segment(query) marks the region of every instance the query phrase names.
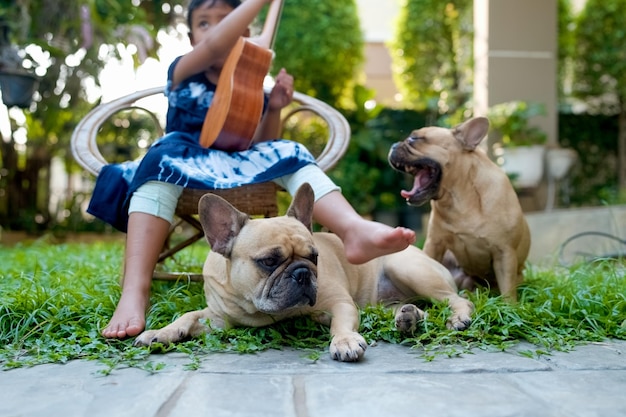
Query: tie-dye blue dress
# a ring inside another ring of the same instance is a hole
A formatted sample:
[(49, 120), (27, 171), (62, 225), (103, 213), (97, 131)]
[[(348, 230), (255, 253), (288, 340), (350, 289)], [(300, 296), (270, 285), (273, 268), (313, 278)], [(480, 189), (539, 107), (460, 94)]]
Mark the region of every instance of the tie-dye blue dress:
[(166, 134), (152, 145), (144, 157), (139, 160), (104, 166), (97, 178), (95, 187), (87, 212), (121, 230), (126, 231), (128, 219), (128, 206), (131, 194), (146, 181), (163, 181), (188, 188), (203, 189), (220, 189), (255, 183), (265, 182), (294, 172), (306, 165), (315, 163), (315, 159), (305, 147), (296, 142), (280, 139), (255, 144), (245, 151), (229, 152), (203, 147), (199, 144), (200, 131), (208, 108), (212, 101), (216, 86), (200, 74), (185, 80), (174, 92), (170, 89), (173, 70), (180, 57), (171, 64), (168, 73), (168, 82), (165, 92), (168, 99), (168, 108), (166, 124)]

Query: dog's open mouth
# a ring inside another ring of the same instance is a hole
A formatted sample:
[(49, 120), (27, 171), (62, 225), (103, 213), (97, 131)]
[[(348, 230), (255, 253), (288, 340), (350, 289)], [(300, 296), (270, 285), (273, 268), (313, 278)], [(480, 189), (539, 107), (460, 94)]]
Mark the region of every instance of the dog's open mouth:
[(441, 179), (442, 171), (439, 163), (429, 158), (425, 158), (413, 162), (409, 165), (401, 165), (394, 163), (393, 166), (397, 170), (406, 172), (414, 177), (413, 186), (411, 190), (401, 190), (401, 196), (406, 200), (408, 204), (418, 206), (436, 198)]

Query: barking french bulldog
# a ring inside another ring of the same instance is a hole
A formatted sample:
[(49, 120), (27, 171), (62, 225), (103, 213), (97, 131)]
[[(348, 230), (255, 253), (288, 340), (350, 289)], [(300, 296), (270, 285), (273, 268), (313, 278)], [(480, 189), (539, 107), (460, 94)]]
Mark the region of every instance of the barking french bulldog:
[(316, 320), (330, 327), (331, 336), (330, 353), (333, 359), (344, 361), (358, 361), (364, 354), (368, 344), (358, 332), (359, 322), (358, 306), (380, 302), (385, 302), (396, 309), (396, 326), (402, 331), (411, 332), (425, 314), (414, 305), (403, 303), (418, 296), (439, 300), (447, 300), (451, 309), (447, 327), (462, 330), (470, 324), (473, 307), (471, 302), (459, 296), (452, 276), (446, 268), (426, 255), (418, 248), (411, 246), (403, 251), (376, 259), (361, 265), (350, 264), (345, 258), (341, 240), (331, 233), (311, 233), (314, 194), (309, 184), (304, 184), (297, 192), (285, 216), (263, 219), (251, 219), (222, 198), (208, 193), (199, 202), (200, 219), (211, 247), (203, 269), (207, 308), (187, 313), (169, 325), (159, 330), (148, 330), (139, 335), (135, 343), (140, 346), (157, 342), (166, 344), (228, 326), (265, 326), (286, 318), (298, 315), (310, 315)]
[(431, 211), (424, 251), (430, 257), (449, 266), (457, 266), (463, 271), (454, 277), (460, 289), (473, 289), (478, 281), (498, 288), (503, 295), (514, 301), (517, 299), (517, 288), (523, 279), (523, 270), (530, 246), (530, 232), (517, 197), (508, 177), (501, 168), (491, 161), (483, 150), (477, 147), (488, 132), (489, 120), (483, 117), (475, 117), (451, 129), (436, 127), (426, 127), (413, 131), (409, 137), (391, 147), (388, 158), (389, 162), (394, 169), (414, 176), (414, 185), (410, 191), (400, 191), (408, 204), (418, 206), (430, 201)]

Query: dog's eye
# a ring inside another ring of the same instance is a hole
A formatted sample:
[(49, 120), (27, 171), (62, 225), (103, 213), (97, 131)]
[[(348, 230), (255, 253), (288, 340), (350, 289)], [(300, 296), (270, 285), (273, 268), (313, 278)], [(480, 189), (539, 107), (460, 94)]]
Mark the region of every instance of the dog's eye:
[(309, 256), (306, 258), (314, 264), (317, 265), (318, 261), (318, 252), (315, 250), (313, 250)]
[(423, 141), (425, 138), (422, 136), (416, 135), (412, 135), (408, 137), (408, 142), (411, 143), (418, 141)]
[(268, 270), (272, 270), (282, 263), (280, 259), (274, 256), (270, 256), (270, 257), (261, 258), (256, 260), (257, 264), (264, 269)]

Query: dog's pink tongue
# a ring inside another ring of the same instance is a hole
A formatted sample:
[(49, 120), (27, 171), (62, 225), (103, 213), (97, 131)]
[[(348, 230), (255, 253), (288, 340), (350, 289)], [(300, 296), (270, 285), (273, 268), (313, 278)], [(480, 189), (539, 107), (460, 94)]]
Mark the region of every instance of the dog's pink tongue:
[(401, 189), (401, 193), (400, 193), (403, 198), (408, 199), (414, 195), (420, 189), (421, 185), (421, 176), (418, 172), (414, 179), (414, 183), (413, 187), (410, 191), (402, 190)]
[(410, 191), (404, 190), (400, 191), (401, 197), (407, 199), (413, 197), (424, 185), (428, 183), (429, 177), (427, 170), (424, 169), (417, 173), (417, 174), (413, 180), (413, 187)]

